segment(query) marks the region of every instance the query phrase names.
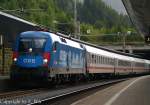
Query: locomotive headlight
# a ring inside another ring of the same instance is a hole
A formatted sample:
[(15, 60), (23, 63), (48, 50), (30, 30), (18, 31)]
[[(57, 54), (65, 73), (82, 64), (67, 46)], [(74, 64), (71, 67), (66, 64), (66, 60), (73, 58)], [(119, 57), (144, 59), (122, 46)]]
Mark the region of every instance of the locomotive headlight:
[(45, 59), (43, 61), (44, 64), (48, 63), (48, 61), (49, 60)]
[(17, 58), (14, 58), (13, 61), (16, 62), (17, 60)]

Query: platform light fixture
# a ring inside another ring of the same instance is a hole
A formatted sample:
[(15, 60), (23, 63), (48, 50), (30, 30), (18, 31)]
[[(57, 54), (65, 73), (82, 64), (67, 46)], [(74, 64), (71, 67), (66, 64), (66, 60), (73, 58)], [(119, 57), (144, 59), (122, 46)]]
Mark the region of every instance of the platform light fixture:
[(0, 46), (4, 45), (3, 44), (3, 35), (0, 35)]

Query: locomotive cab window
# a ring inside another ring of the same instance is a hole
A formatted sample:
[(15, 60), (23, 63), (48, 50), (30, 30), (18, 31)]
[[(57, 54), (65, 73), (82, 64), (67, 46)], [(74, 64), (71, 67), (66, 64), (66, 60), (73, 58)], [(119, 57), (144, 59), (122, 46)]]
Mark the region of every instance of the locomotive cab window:
[(43, 52), (45, 46), (46, 40), (47, 39), (41, 38), (21, 38), (19, 42), (19, 52), (31, 52), (29, 53), (35, 52), (33, 53), (38, 52)]

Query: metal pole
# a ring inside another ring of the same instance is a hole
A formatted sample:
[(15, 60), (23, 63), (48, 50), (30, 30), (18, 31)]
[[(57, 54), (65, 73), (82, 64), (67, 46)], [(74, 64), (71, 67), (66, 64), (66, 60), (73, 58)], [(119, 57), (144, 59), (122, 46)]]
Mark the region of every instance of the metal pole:
[(5, 63), (4, 50), (4, 40), (3, 35), (0, 35), (0, 43), (2, 51), (2, 75), (4, 72), (4, 67)]
[(77, 31), (78, 35), (78, 39), (80, 40), (80, 21), (76, 22), (78, 23), (77, 27), (78, 25), (78, 31), (77, 29), (78, 33)]
[(4, 36), (0, 35), (0, 46), (2, 46), (3, 42), (3, 37)]
[(124, 32), (123, 37), (123, 52), (126, 52), (126, 34)]
[(77, 38), (77, 2), (78, 1), (74, 0), (74, 37)]

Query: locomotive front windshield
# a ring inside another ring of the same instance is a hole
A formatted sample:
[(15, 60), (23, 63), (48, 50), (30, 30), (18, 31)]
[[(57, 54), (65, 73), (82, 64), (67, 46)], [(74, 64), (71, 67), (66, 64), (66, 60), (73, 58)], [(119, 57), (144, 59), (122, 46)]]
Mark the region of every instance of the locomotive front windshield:
[(19, 42), (19, 52), (22, 53), (40, 53), (44, 51), (45, 43), (46, 43), (46, 39), (42, 38), (21, 38)]

